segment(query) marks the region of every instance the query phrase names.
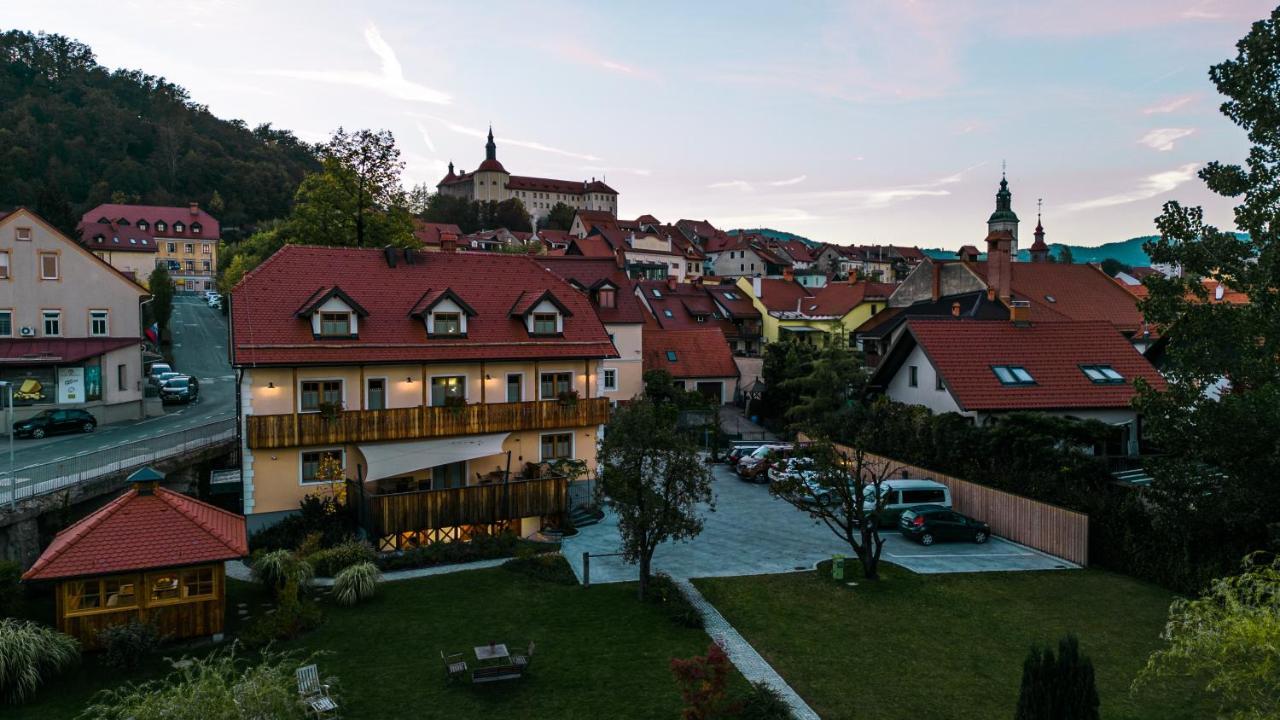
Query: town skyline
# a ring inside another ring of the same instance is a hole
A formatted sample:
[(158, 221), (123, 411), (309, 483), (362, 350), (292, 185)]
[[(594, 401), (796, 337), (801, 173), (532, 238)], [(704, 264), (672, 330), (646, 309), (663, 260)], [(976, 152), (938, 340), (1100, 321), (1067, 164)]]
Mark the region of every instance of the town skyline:
[[(404, 155), (404, 186), (440, 181), (449, 162), (470, 171), (484, 158), (484, 136), (492, 123), (501, 160), (513, 174), (567, 179), (604, 179), (620, 192), (619, 216), (707, 219), (721, 227), (770, 227), (837, 244), (889, 243), (954, 249), (979, 240), (1005, 164), (1018, 215), (1031, 227), (1041, 197), (1048, 242), (1092, 246), (1156, 232), (1152, 220), (1168, 199), (1205, 206), (1207, 219), (1229, 228), (1231, 203), (1208, 193), (1195, 173), (1210, 161), (1239, 162), (1247, 149), (1244, 136), (1218, 111), (1219, 98), (1202, 68), (1231, 56), (1234, 42), (1266, 9), (1265, 4), (1212, 2), (1050, 5), (1027, 8), (962, 4), (824, 5), (814, 12), (748, 6), (735, 18), (713, 5), (682, 13), (662, 3), (645, 12), (557, 4), (531, 12), (511, 5), (504, 13), (444, 6), (319, 7), (302, 26), (290, 4), (265, 9), (238, 2), (196, 3), (158, 14), (147, 1), (110, 8), (75, 2), (10, 9), (11, 27), (61, 33), (91, 45), (107, 67), (138, 69), (180, 84), (216, 115), (289, 129), (310, 142), (324, 141), (338, 126), (391, 129)], [(219, 37), (219, 53), (193, 54), (191, 33)]]

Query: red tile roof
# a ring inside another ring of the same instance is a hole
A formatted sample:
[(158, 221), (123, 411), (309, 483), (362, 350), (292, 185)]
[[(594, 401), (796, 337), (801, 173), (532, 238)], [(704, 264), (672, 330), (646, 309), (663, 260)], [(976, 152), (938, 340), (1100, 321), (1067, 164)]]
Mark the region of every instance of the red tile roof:
[(795, 312), (802, 309), (800, 303), (807, 299), (812, 299), (812, 295), (807, 288), (794, 281), (774, 278), (761, 278), (760, 283), (761, 288), (759, 299), (766, 309), (772, 312)]
[(706, 290), (724, 310), (728, 311), (729, 315), (735, 319), (759, 319), (759, 314), (749, 296), (735, 285), (726, 284), (724, 285), (705, 285)]
[(107, 223), (92, 222), (79, 225), (80, 243), (91, 250), (107, 250), (121, 252), (153, 253), (158, 251), (158, 246), (151, 232), (141, 230), (132, 225), (117, 225), (113, 222)]
[[(592, 307), (603, 323), (636, 324), (644, 322), (644, 311), (634, 293), (635, 281), (627, 277), (612, 258), (589, 258), (577, 256), (538, 256), (536, 261), (551, 272), (581, 288), (592, 300)], [(616, 287), (614, 308), (601, 307), (595, 300), (597, 287), (605, 281)]]
[[(690, 283), (675, 283), (673, 289), (668, 281), (656, 280), (638, 280), (636, 286), (643, 295), (644, 301), (653, 311), (656, 324), (666, 329), (691, 329), (704, 327), (716, 310), (715, 306), (704, 286)], [(666, 311), (672, 312), (670, 317), (666, 316)], [(697, 321), (700, 316), (703, 322)]]
[(23, 580), (43, 580), (102, 575), (215, 562), (245, 557), (248, 553), (245, 521), (243, 517), (161, 487), (147, 493), (132, 489), (59, 533), (24, 576)]
[(603, 235), (597, 234), (582, 238), (575, 238), (571, 241), (566, 255), (592, 258), (615, 258), (615, 253), (607, 239)]
[[(1104, 320), (1110, 322), (1121, 332), (1132, 333), (1141, 330), (1143, 319), (1137, 308), (1135, 297), (1098, 268), (1089, 264), (1070, 264), (1014, 262), (1011, 266), (1011, 287), (1014, 300), (1026, 299), (1031, 302), (1030, 318), (1033, 322), (1060, 320)], [(987, 276), (988, 261), (966, 264), (985, 281)]]
[[(675, 330), (663, 329), (648, 325), (644, 330), (642, 342), (643, 346), (643, 371), (665, 370), (676, 378), (714, 378), (737, 377), (739, 373), (730, 348), (719, 326)], [(669, 359), (668, 352), (675, 352), (675, 361)]]
[(576, 194), (599, 193), (618, 195), (617, 191), (601, 181), (596, 180), (586, 181), (575, 181), (511, 175), (507, 188), (514, 190), (522, 190)]
[[(84, 213), (81, 219), (81, 224), (100, 222), (104, 218), (109, 222), (117, 222), (121, 219), (127, 220), (134, 227), (140, 220), (148, 222), (148, 230), (155, 234), (155, 222), (164, 222), (168, 226), (165, 232), (159, 233), (160, 237), (174, 238), (216, 240), (220, 238), (220, 221), (199, 207), (193, 213), (190, 206), (180, 207), (122, 204), (109, 203), (100, 205)], [(184, 223), (184, 230), (181, 234), (174, 231), (172, 226), (178, 222)], [(192, 223), (199, 223), (202, 232), (196, 233), (191, 230)]]
[(414, 227), (413, 234), (424, 246), (439, 246), (442, 233), (453, 233), (456, 239), (462, 235), (462, 231), (456, 224), (446, 223), (436, 223), (428, 222), (415, 218), (413, 222)]
[(108, 352), (140, 343), (140, 337), (76, 338), (40, 338), (26, 338), (0, 339), (0, 364), (25, 365), (36, 365), (73, 363), (102, 355)]
[[(616, 356), (608, 335), (586, 298), (565, 281), (543, 268), (538, 257), (479, 252), (418, 254), (412, 264), (398, 256), (395, 268), (388, 266), (383, 250), (287, 245), (245, 277), (232, 293), (233, 361), (236, 365), (270, 364), (284, 365), (416, 362), (552, 358), (595, 358)], [(292, 316), (320, 287), (336, 286), (360, 302), (369, 315), (359, 320), (357, 339), (314, 339), (309, 321)], [(424, 322), (409, 315), (428, 289), (448, 288), (478, 313), (467, 321), (466, 338), (427, 338)], [(521, 297), (537, 296), (549, 290), (573, 316), (565, 318), (563, 337), (530, 336), (522, 320), (509, 314)]]
[[(934, 320), (908, 320), (906, 329), (942, 376), (949, 391), (964, 411), (1129, 407), (1135, 393), (1133, 381), (1140, 377), (1157, 389), (1164, 390), (1167, 384), (1157, 370), (1107, 321), (1033, 323), (1022, 328), (1005, 321)], [(997, 365), (1021, 366), (1034, 378), (1034, 386), (1003, 386), (991, 368)], [(1080, 365), (1109, 365), (1125, 378), (1122, 384), (1095, 384), (1081, 371)], [(873, 383), (899, 368), (906, 350), (896, 348), (890, 355), (902, 359), (881, 366)]]

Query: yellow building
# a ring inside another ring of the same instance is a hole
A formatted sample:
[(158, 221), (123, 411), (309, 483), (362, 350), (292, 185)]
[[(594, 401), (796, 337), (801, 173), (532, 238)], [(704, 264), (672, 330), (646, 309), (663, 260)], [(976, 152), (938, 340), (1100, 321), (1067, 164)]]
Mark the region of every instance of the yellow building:
[[(382, 550), (438, 539), (465, 539), (477, 533), (511, 530), (527, 536), (556, 521), (567, 509), (568, 471), (595, 473), (596, 444), (609, 413), (609, 398), (600, 391), (605, 360), (618, 354), (589, 300), (573, 286), (539, 266), (536, 258), (488, 253), (434, 253), (286, 246), (246, 277), (231, 295), (232, 362), (240, 374), (244, 511), (253, 530), (293, 512), (306, 494), (343, 491)], [(333, 483), (324, 470), (336, 464), (347, 483)]]
[(178, 291), (198, 292), (215, 288), (220, 227), (219, 221), (193, 202), (187, 207), (175, 207), (117, 204), (102, 204), (88, 211), (82, 217), (79, 229), (81, 242), (114, 267), (144, 283), (154, 267), (166, 266)]
[(850, 339), (854, 329), (885, 307), (893, 285), (863, 281), (829, 283), (820, 288), (805, 287), (787, 275), (782, 278), (739, 278), (735, 284), (749, 298), (761, 315), (764, 343), (790, 339), (816, 344), (826, 344), (833, 335)]

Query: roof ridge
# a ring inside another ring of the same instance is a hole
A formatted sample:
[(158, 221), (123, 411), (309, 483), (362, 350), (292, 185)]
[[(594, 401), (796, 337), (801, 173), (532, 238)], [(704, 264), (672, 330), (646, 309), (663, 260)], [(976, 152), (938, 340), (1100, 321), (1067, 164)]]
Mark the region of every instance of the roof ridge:
[(54, 542), (66, 535), (67, 542), (47, 556), (42, 555), (23, 575), (23, 579), (32, 576), (42, 569), (49, 566), (88, 534), (90, 530), (99, 526), (109, 517), (113, 515), (130, 499), (138, 494), (136, 489), (131, 488), (113, 500), (79, 521), (60, 531), (55, 536)]

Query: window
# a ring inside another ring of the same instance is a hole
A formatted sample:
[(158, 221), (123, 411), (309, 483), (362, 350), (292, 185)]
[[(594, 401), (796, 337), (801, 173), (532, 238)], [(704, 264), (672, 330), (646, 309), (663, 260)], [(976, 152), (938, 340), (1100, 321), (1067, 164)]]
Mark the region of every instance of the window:
[(607, 368), (603, 370), (603, 386), (606, 391), (617, 391), (617, 369)]
[(43, 321), (43, 334), (47, 336), (57, 336), (61, 335), (61, 311), (42, 311)]
[(122, 392), (127, 390), (128, 378), (127, 365), (122, 363), (117, 365), (117, 389)]
[(189, 273), (194, 271), (194, 261), (188, 260), (184, 262), (185, 271)]
[(153, 574), (148, 576), (148, 584), (150, 588), (150, 601), (176, 600), (181, 598), (180, 575), (175, 572)]
[(572, 385), (571, 372), (556, 372), (554, 373), (542, 373), (540, 380), (540, 398), (545, 400), (550, 399), (557, 399), (561, 393), (570, 392)]
[(737, 295), (733, 292), (725, 292), (724, 297), (729, 300), (736, 300), (738, 299)]
[(541, 461), (560, 459), (572, 459), (572, 433), (567, 433), (541, 435)]
[(614, 308), (616, 305), (616, 293), (614, 288), (601, 288), (598, 293), (598, 302), (601, 308)]
[[(202, 225), (197, 222), (191, 224), (190, 231), (194, 234), (200, 234), (202, 231)], [(205, 248), (205, 252), (208, 253), (208, 247), (206, 243)]]
[(663, 311), (663, 315), (668, 318), (672, 318), (673, 314), (671, 310), (669, 309), (664, 309)]
[(676, 362), (678, 358), (676, 351), (672, 350), (668, 350), (666, 353), (666, 357), (667, 361), (672, 362)]
[(441, 312), (437, 313), (433, 313), (433, 335), (461, 335), (462, 330), (460, 313), (452, 312)]
[(205, 568), (184, 570), (182, 574), (182, 589), (183, 597), (187, 599), (212, 596), (214, 592), (214, 573), (213, 568)]
[[(172, 242), (167, 242), (166, 244), (168, 253), (173, 255), (176, 251), (176, 243)], [(163, 222), (157, 225), (157, 230), (162, 230)]]
[(139, 220), (137, 223), (137, 228), (144, 231), (148, 229), (149, 225), (146, 220)]
[(31, 227), (17, 227), (15, 230), (15, 239), (18, 241), (31, 241), (32, 237)]
[(465, 460), (432, 467), (432, 489), (460, 488), (466, 486), (467, 464)]
[(507, 374), (506, 381), (506, 401), (510, 403), (519, 402), (523, 402), (523, 374), (517, 373)]
[(935, 373), (935, 388), (937, 391), (941, 391), (945, 390), (945, 385), (942, 377), (940, 373)]
[(1124, 382), (1124, 377), (1109, 365), (1085, 365), (1080, 368), (1088, 378), (1093, 382), (1097, 384), (1118, 384)]
[(533, 317), (533, 334), (548, 335), (557, 333), (557, 315), (553, 313), (535, 313)]
[(8, 251), (0, 251), (0, 279), (10, 279), (10, 256)]
[(90, 310), (90, 336), (105, 336), (109, 335), (109, 311), (105, 310)]
[(908, 382), (908, 387), (918, 387), (918, 366), (913, 365), (908, 368), (909, 371)]
[(1033, 378), (1022, 366), (992, 366), (993, 371), (1002, 385), (1010, 386), (1029, 385), (1036, 384)]
[(194, 243), (184, 243), (184, 252), (189, 255), (194, 253)]
[(320, 335), (332, 337), (347, 337), (351, 336), (350, 318), (350, 313), (342, 313), (322, 312), (320, 320)]
[(381, 410), (386, 408), (386, 380), (383, 378), (369, 378), (366, 382), (366, 409), (375, 410)]
[(183, 223), (179, 221), (180, 222), (175, 222), (173, 228), (175, 232), (180, 233), (184, 232), (185, 227)]
[(658, 288), (652, 288), (651, 291), (653, 297), (658, 299), (662, 299), (662, 294)]
[[(157, 221), (155, 227), (157, 233), (165, 232), (167, 228), (166, 223), (162, 221)], [(174, 243), (169, 243), (170, 248), (170, 252), (173, 252)]]
[(0, 336), (12, 336), (12, 310), (4, 310), (0, 312)]
[(940, 503), (945, 502), (945, 492), (941, 489), (904, 489), (901, 493), (901, 502), (905, 504), (922, 503)]
[(330, 480), (318, 477), (322, 460), (329, 458), (335, 459), (340, 466), (344, 466), (343, 450), (331, 448), (321, 450), (309, 451), (301, 453), (301, 469), (300, 482), (304, 484), (326, 482)]
[(122, 608), (135, 606), (137, 602), (134, 577), (127, 578), (118, 578), (106, 579), (102, 581), (103, 590), (102, 594), (105, 599), (105, 608)]
[(211, 269), (211, 261), (205, 259), (202, 263), (202, 271), (205, 273), (209, 273)]
[(430, 399), (432, 406), (443, 406), (447, 404), (449, 398), (465, 399), (466, 376), (441, 376), (431, 378)]
[[(202, 243), (201, 247), (203, 255), (211, 255), (211, 245), (208, 243)], [(199, 226), (193, 226), (193, 230), (197, 228)]]
[(321, 403), (342, 404), (343, 398), (342, 380), (301, 381), (300, 406), (300, 412), (315, 412), (319, 411)]
[(59, 258), (57, 254), (53, 253), (40, 253), (41, 280), (59, 280)]

